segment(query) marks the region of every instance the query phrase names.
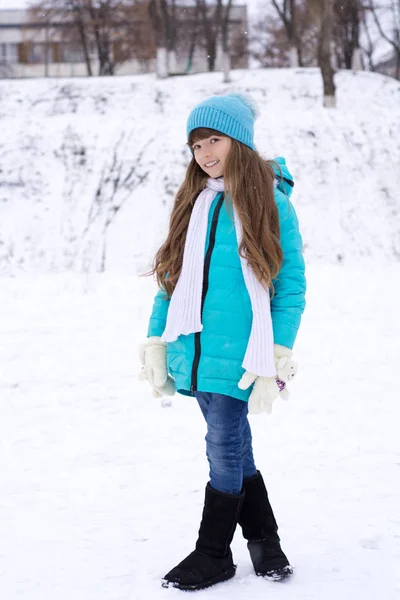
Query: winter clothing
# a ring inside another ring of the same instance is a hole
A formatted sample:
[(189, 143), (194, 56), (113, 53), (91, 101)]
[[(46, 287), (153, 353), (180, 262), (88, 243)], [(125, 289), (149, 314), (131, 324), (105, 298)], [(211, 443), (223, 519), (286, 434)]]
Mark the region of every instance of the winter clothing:
[(244, 480), (245, 497), (238, 522), (242, 528), (244, 538), (248, 540), (248, 547), (256, 574), (274, 580), (282, 580), (294, 572), (286, 556), (281, 549), (278, 528), (272, 509), (261, 473), (257, 472), (255, 476)]
[[(205, 292), (202, 315), (203, 329), (201, 333), (182, 335), (174, 342), (168, 344), (167, 350), (168, 370), (174, 378), (177, 391), (191, 396), (196, 390), (227, 395), (245, 401), (250, 397), (251, 389), (239, 389), (238, 383), (244, 372), (242, 365), (249, 339), (252, 322), (252, 310), (250, 298), (245, 284), (237, 247), (236, 233), (231, 218), (232, 208), (220, 193), (212, 203), (209, 215), (206, 239), (204, 267)], [(283, 191), (290, 192), (292, 179), (283, 159), (276, 159), (283, 173), (277, 172), (278, 184), (274, 191), (280, 218), (280, 240), (284, 257), (280, 272), (274, 282), (275, 294), (270, 303), (274, 342), (292, 349), (305, 303), (304, 298), (305, 291), (304, 262), (302, 254), (302, 242), (295, 210)], [(165, 328), (169, 302), (161, 289), (156, 296), (148, 330), (148, 336), (161, 336)]]
[(163, 580), (163, 587), (172, 586), (184, 590), (197, 590), (206, 588), (231, 578), (235, 575), (236, 568), (234, 564), (230, 547), (245, 494), (237, 495), (225, 494), (214, 490), (209, 483), (206, 488), (203, 514), (195, 550), (165, 576)]
[(247, 389), (254, 383), (249, 399), (249, 413), (256, 414), (263, 412), (271, 413), (274, 400), (279, 396), (285, 401), (290, 397), (285, 383), (294, 378), (297, 372), (297, 363), (291, 359), (292, 353), (290, 349), (275, 343), (274, 348), (274, 355), (277, 372), (277, 377), (259, 377), (254, 373), (246, 371), (243, 375), (238, 384), (239, 389)]
[(206, 445), (206, 452), (210, 470), (210, 483), (213, 488), (221, 492), (232, 494), (239, 494), (242, 488), (243, 478), (248, 478), (256, 473), (253, 455), (251, 429), (247, 418), (248, 406), (245, 402), (225, 395), (199, 392), (194, 393), (207, 424)]
[(188, 335), (202, 330), (201, 317), (203, 282), (203, 274), (205, 247), (209, 213), (211, 205), (218, 194), (224, 192), (224, 185), (223, 180), (209, 178), (205, 187), (197, 198), (193, 208), (187, 232), (181, 272), (170, 301), (166, 321), (166, 326), (161, 338), (167, 342), (175, 342), (180, 335)]
[(289, 348), (276, 344), (274, 346), (274, 354), (277, 373), (279, 379), (285, 382), (291, 381), (297, 374), (298, 364), (292, 360), (292, 352)]
[(239, 389), (246, 390), (250, 388), (254, 384), (250, 394), (248, 402), (250, 414), (258, 414), (265, 412), (271, 415), (273, 403), (280, 393), (277, 380), (273, 377), (259, 377), (253, 373), (246, 371), (242, 377), (238, 384)]
[(231, 94), (222, 96), (213, 96), (202, 102), (191, 111), (187, 123), (187, 138), (195, 128), (209, 128), (217, 131), (241, 142), (252, 149), (255, 149), (254, 142), (254, 121), (257, 115), (257, 110), (252, 100), (244, 95), (240, 94)]
[(155, 336), (148, 338), (147, 342), (140, 347), (140, 357), (143, 367), (139, 375), (139, 379), (148, 381), (153, 389), (153, 396), (160, 397), (164, 395), (171, 396), (175, 394), (175, 384), (173, 379), (168, 375), (167, 366), (167, 344), (162, 341), (160, 337)]
[[(203, 274), (205, 247), (208, 218), (210, 207), (218, 192), (224, 192), (224, 180), (208, 178), (207, 186), (197, 197), (191, 216), (186, 238), (181, 272), (170, 302), (166, 323), (166, 328), (161, 339), (167, 342), (175, 342), (179, 336), (202, 331), (201, 315), (203, 286)], [(240, 256), (241, 267), (246, 288), (250, 298), (253, 316), (251, 330), (245, 355), (243, 360), (242, 367), (260, 376), (271, 377), (275, 376), (276, 370), (274, 357), (272, 324), (271, 320), (269, 291), (265, 289), (257, 279), (247, 261)], [(242, 225), (233, 206), (237, 245), (238, 249), (242, 242)]]

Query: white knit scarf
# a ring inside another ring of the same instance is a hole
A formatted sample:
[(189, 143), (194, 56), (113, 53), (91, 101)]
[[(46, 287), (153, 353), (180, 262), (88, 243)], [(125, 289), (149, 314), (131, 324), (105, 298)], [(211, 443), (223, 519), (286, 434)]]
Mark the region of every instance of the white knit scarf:
[[(162, 341), (173, 342), (180, 336), (202, 331), (203, 327), (201, 320), (201, 301), (203, 285), (204, 261), (205, 247), (209, 212), (216, 195), (224, 190), (224, 180), (208, 178), (206, 188), (197, 196), (190, 220), (184, 250), (182, 269), (170, 301), (165, 330), (162, 336)], [(248, 343), (242, 366), (246, 370), (259, 376), (271, 377), (276, 375), (273, 345), (273, 335), (269, 293), (259, 282), (245, 259), (240, 257), (244, 280), (250, 297), (253, 315), (252, 325)], [(234, 216), (238, 249), (242, 239), (242, 225), (234, 207)]]

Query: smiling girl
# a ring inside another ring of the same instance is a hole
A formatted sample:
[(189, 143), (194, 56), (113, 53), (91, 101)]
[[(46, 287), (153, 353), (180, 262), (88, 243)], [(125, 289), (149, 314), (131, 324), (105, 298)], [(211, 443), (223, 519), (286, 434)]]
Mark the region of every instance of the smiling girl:
[(213, 178), (218, 178), (223, 176), (226, 160), (231, 149), (232, 141), (230, 137), (224, 136), (215, 131), (213, 132), (207, 129), (196, 130), (196, 138), (203, 135), (208, 136), (204, 139), (198, 139), (192, 146), (192, 152), (197, 163), (206, 174)]
[(305, 283), (302, 243), (295, 211), (289, 199), (294, 183), (283, 158), (266, 162), (254, 147), (254, 121), (257, 113), (250, 99), (237, 94), (208, 98), (195, 108), (188, 117), (187, 134), (192, 157), (171, 213), (168, 237), (156, 254), (153, 271), (159, 286), (149, 324), (147, 341), (142, 348), (142, 378), (148, 380), (156, 395), (179, 393), (196, 398), (207, 425), (206, 450), (211, 479), (206, 486), (203, 513), (195, 549), (163, 578), (163, 585), (186, 590), (201, 589), (233, 577), (236, 569), (230, 548), (236, 525), (241, 525), (256, 575), (280, 581), (294, 572), (281, 548), (277, 525), (263, 479), (254, 462), (248, 413), (271, 412), (272, 403), (278, 396), (287, 397), (286, 383), (296, 374), (296, 363), (290, 358), (304, 308)]

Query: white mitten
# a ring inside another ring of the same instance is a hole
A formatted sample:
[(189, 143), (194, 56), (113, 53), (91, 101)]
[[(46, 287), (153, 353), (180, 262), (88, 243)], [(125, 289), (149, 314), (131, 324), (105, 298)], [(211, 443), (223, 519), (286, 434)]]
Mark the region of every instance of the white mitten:
[(148, 338), (147, 342), (141, 345), (139, 350), (141, 362), (143, 366), (139, 376), (139, 380), (147, 380), (153, 389), (153, 397), (172, 396), (175, 394), (175, 386), (174, 379), (169, 376), (167, 368), (167, 343), (162, 341), (160, 337), (154, 336)]
[(287, 347), (276, 344), (274, 344), (274, 350), (275, 364), (277, 373), (277, 377), (282, 381), (287, 382), (294, 378), (297, 372), (298, 368), (298, 363), (297, 363), (291, 359), (292, 355), (292, 351)]
[(254, 386), (249, 398), (249, 414), (258, 414), (262, 412), (265, 412), (269, 414), (272, 412), (272, 405), (277, 396), (282, 393), (275, 377), (260, 377), (250, 372), (246, 371), (237, 385), (241, 389), (248, 389), (254, 382)]

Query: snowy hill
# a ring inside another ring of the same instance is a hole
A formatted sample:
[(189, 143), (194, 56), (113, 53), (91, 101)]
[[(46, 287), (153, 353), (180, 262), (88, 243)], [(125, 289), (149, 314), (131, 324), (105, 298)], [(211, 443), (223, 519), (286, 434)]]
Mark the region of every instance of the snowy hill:
[(350, 262), (364, 256), (379, 261), (398, 260), (400, 256), (400, 86), (398, 82), (374, 74), (342, 72), (337, 75), (338, 110), (326, 111), (321, 107), (321, 79), (317, 70), (305, 70), (275, 70), (235, 71), (232, 85), (223, 84), (219, 73), (156, 81), (152, 75), (110, 79), (13, 81), (0, 81), (0, 203), (0, 273), (61, 271), (67, 269), (93, 271), (103, 268), (133, 273), (146, 269), (158, 244), (162, 241), (173, 197), (190, 156), (185, 144), (185, 123), (190, 108), (209, 95), (238, 89), (251, 93), (260, 105), (261, 115), (256, 127), (256, 144), (265, 157), (285, 156), (297, 183), (293, 199), (301, 221), (307, 261)]

